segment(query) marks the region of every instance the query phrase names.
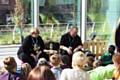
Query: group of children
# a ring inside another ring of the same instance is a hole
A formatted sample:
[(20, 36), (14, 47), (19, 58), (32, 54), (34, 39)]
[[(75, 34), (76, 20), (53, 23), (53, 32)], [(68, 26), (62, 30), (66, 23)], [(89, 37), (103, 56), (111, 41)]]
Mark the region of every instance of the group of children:
[[(60, 54), (56, 53), (52, 53), (54, 54), (50, 55), (50, 59), (49, 63), (46, 59), (42, 58), (40, 58), (36, 67), (33, 70), (31, 67), (28, 63), (24, 63), (22, 64), (20, 69), (18, 71), (17, 68), (17, 64), (14, 58), (13, 57), (9, 57), (5, 58), (4, 62), (3, 60), (4, 66), (4, 67), (0, 69), (0, 80), (91, 80), (90, 75), (85, 71), (89, 71), (94, 69), (94, 61), (93, 56), (87, 56), (82, 52), (79, 51), (79, 52), (74, 53), (72, 59), (72, 69), (68, 68), (68, 67), (65, 63), (64, 65), (64, 61), (62, 61)], [(115, 54), (114, 53), (113, 58), (111, 58), (116, 68), (113, 73), (113, 76), (111, 76), (112, 80), (119, 80), (120, 78), (120, 54)], [(38, 78), (42, 77), (40, 75), (41, 73), (43, 78), (44, 77), (46, 77), (50, 78), (50, 76), (52, 76), (51, 79), (35, 79), (33, 78), (37, 78), (36, 77), (35, 73), (36, 74), (40, 77)], [(108, 54), (104, 54), (104, 56), (108, 56)], [(102, 57), (101, 58), (99, 61), (101, 61)], [(110, 48), (111, 46), (108, 48), (111, 50)], [(43, 74), (44, 74), (46, 75), (43, 76)]]

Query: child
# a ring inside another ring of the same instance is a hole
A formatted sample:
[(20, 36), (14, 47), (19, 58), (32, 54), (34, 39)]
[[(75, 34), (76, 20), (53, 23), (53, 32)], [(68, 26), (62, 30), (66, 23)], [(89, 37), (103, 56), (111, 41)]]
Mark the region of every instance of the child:
[(88, 73), (84, 71), (83, 68), (86, 63), (86, 55), (82, 52), (78, 51), (80, 52), (75, 52), (72, 57), (72, 68), (74, 69), (71, 69), (67, 68), (69, 69), (64, 69), (61, 74), (60, 80), (90, 80), (90, 78), (89, 74), (86, 74)]
[(17, 68), (17, 64), (14, 58), (12, 57), (8, 57), (4, 59), (3, 64), (4, 62), (4, 67), (1, 72), (0, 75), (0, 80), (20, 80), (20, 74), (18, 73), (16, 73)]
[(54, 54), (50, 56), (50, 60), (51, 70), (54, 74), (56, 78), (56, 80), (59, 80), (60, 78), (61, 72), (62, 70), (60, 66), (61, 60), (60, 55), (58, 54)]
[(50, 66), (46, 59), (44, 58), (40, 58), (38, 61), (37, 66), (45, 65), (49, 67), (50, 67)]
[(85, 70), (88, 71), (93, 69), (93, 67), (94, 57), (90, 57), (92, 56), (88, 57), (87, 58), (87, 62), (85, 66)]
[(114, 45), (110, 45), (107, 52), (104, 53), (101, 57), (99, 61), (99, 62), (102, 66), (106, 66), (106, 65), (114, 63), (112, 61), (112, 56), (116, 53), (114, 52), (115, 50), (115, 46)]
[(21, 73), (23, 80), (27, 80), (28, 75), (32, 69), (30, 65), (28, 63), (24, 63), (23, 65), (22, 63), (21, 70), (22, 70)]
[(113, 74), (113, 80), (120, 80), (120, 54), (115, 54), (112, 59), (114, 64), (116, 68)]

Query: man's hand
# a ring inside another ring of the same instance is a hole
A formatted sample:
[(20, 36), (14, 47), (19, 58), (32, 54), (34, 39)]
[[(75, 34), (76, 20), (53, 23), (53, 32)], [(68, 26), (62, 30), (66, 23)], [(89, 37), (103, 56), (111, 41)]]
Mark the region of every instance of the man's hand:
[(37, 56), (36, 56), (33, 54), (31, 54), (31, 57), (33, 57), (35, 61), (38, 59)]
[(73, 51), (74, 52), (78, 51), (80, 48), (82, 51), (83, 46), (79, 45), (81, 46), (76, 47)]
[(61, 44), (60, 49), (66, 50), (64, 51), (68, 51), (66, 52), (70, 55), (73, 54), (72, 49), (72, 47), (69, 47), (69, 48), (62, 45)]
[(73, 52), (72, 53), (72, 48), (70, 46), (67, 50), (67, 51), (70, 56)]
[(74, 52), (77, 52), (78, 50), (79, 49), (74, 49), (73, 53)]

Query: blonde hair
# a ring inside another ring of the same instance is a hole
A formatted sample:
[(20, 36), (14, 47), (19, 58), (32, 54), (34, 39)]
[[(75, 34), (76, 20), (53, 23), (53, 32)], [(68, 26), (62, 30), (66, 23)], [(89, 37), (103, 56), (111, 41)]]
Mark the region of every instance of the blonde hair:
[(21, 68), (22, 68), (24, 75), (23, 75), (26, 79), (28, 76), (28, 75), (32, 69), (30, 65), (27, 63), (23, 63), (25, 64), (22, 64)]
[(40, 33), (39, 28), (35, 27), (32, 27), (30, 33), (31, 35), (35, 33), (39, 34)]
[(44, 65), (49, 66), (49, 64), (45, 58), (40, 58), (38, 61), (37, 66), (39, 66)]
[(79, 66), (77, 67), (81, 68), (85, 65), (86, 61), (86, 57), (84, 53), (80, 51), (75, 53), (74, 52), (72, 59), (72, 67)]
[(17, 64), (14, 58), (15, 57), (9, 57), (11, 56), (7, 57), (6, 57), (3, 62), (4, 63), (4, 67), (7, 71), (11, 72), (15, 72), (17, 67)]
[(74, 26), (72, 26), (69, 30), (69, 32), (73, 30), (74, 29), (76, 29), (78, 32), (78, 27)]

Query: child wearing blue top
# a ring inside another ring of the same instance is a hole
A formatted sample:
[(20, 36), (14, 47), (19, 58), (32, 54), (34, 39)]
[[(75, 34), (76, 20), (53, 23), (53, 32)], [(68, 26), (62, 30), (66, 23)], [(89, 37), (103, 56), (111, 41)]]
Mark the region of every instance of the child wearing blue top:
[(62, 71), (60, 64), (61, 63), (61, 59), (59, 54), (53, 54), (54, 55), (50, 56), (50, 59), (51, 71), (54, 73), (56, 80), (60, 80), (61, 71)]

